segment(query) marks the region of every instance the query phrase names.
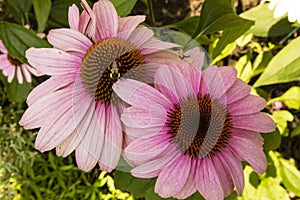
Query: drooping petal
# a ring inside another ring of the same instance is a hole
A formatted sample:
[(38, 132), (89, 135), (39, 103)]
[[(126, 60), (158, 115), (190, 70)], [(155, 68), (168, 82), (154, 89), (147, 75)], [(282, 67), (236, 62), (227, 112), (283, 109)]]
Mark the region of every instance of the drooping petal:
[(233, 127), (243, 129), (250, 130), (258, 132), (266, 133), (274, 131), (276, 127), (272, 119), (264, 113), (259, 112), (250, 115), (246, 115), (232, 116), (232, 119)]
[(60, 75), (77, 72), (81, 64), (81, 58), (70, 54), (65, 52), (64, 51), (52, 48), (31, 48), (26, 51), (26, 59), (27, 57), (29, 63), (36, 68), (46, 74), (51, 75)]
[(129, 36), (130, 36), (133, 31), (137, 30), (136, 27), (145, 20), (145, 16), (143, 15), (139, 15), (141, 16), (130, 16), (122, 18), (119, 18), (119, 23), (117, 33), (118, 31), (118, 36), (119, 36), (125, 40), (127, 40)]
[(172, 48), (176, 47), (180, 47), (179, 45), (172, 43), (166, 42), (160, 41), (162, 40), (154, 39), (153, 38), (147, 41), (148, 42), (143, 43), (141, 47), (139, 47), (143, 50), (141, 51), (143, 55), (145, 55), (157, 52), (161, 50), (171, 49)]
[(65, 140), (56, 147), (56, 155), (58, 156), (65, 157), (67, 156), (74, 151), (79, 144), (82, 138), (79, 137), (77, 133), (77, 132), (76, 128)]
[(73, 5), (69, 7), (68, 14), (68, 22), (71, 29), (78, 30), (79, 24), (79, 11), (78, 7), (74, 4)]
[(189, 175), (191, 163), (191, 159), (187, 156), (181, 156), (175, 160), (169, 165), (163, 168), (159, 175), (155, 185), (155, 192), (159, 194), (161, 197), (166, 198), (170, 197), (179, 192), (183, 187), (184, 186)]
[(23, 78), (20, 66), (18, 66), (16, 67), (17, 71), (16, 73), (18, 82), (20, 84), (24, 83), (23, 82)]
[(77, 52), (81, 54), (81, 57), (83, 57), (92, 44), (92, 42), (86, 37), (82, 34), (76, 30), (64, 28), (60, 28), (62, 29), (54, 29), (49, 31), (48, 37), (47, 37), (49, 42), (56, 48), (70, 53), (73, 52)]
[(22, 64), (21, 67), (21, 69), (26, 80), (26, 81), (30, 83), (32, 81), (31, 78), (31, 74), (30, 74), (28, 69), (32, 68), (31, 67), (25, 64)]

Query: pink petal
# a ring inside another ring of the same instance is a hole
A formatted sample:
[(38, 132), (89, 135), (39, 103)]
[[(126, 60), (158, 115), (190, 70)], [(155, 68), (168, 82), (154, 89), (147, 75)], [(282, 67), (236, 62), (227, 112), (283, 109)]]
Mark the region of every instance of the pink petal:
[(63, 28), (59, 29), (54, 29), (49, 31), (48, 37), (47, 37), (49, 42), (56, 48), (70, 53), (75, 52), (79, 52), (82, 58), (85, 54), (86, 54), (88, 49), (91, 47), (92, 43), (89, 39), (82, 34), (76, 30), (70, 29)]
[(205, 57), (205, 53), (201, 51), (198, 47), (194, 47), (196, 48), (191, 49), (184, 53), (184, 55), (188, 57), (188, 59), (191, 58), (192, 60), (191, 64), (199, 71), (203, 70), (202, 69)]
[(244, 186), (244, 177), (242, 165), (240, 161), (236, 158), (235, 157), (231, 152), (226, 150), (227, 149), (223, 149), (222, 152), (222, 154), (218, 155), (220, 159), (223, 164), (223, 167), (228, 170), (235, 186), (238, 194), (240, 195), (242, 193)]
[(157, 156), (157, 159), (154, 159), (131, 170), (132, 175), (136, 177), (143, 178), (151, 178), (157, 176), (158, 176), (162, 169), (170, 164), (180, 156), (181, 156), (181, 153), (177, 150), (175, 145), (169, 145), (166, 150), (161, 153), (161, 154)]
[(93, 10), (96, 16), (97, 24), (96, 28), (99, 36), (99, 38), (104, 39), (106, 38), (115, 36), (117, 34), (118, 24), (118, 16), (116, 11), (113, 5), (110, 1), (106, 0), (102, 0), (97, 2), (94, 4)]
[(160, 92), (146, 84), (135, 80), (129, 79), (121, 79), (113, 85), (113, 88), (117, 95), (129, 104), (134, 106), (138, 108), (146, 108), (147, 110), (148, 105), (160, 105), (166, 108), (173, 104), (163, 95)]
[(212, 160), (214, 165), (222, 187), (224, 192), (224, 196), (226, 196), (230, 195), (233, 190), (234, 186), (233, 179), (232, 181), (231, 175), (229, 171), (227, 163), (223, 164), (222, 160), (223, 159), (218, 157), (222, 154), (217, 153), (216, 155), (212, 157)]
[(8, 81), (10, 84), (15, 76), (15, 73), (16, 67), (12, 65), (10, 66), (8, 66), (10, 67), (6, 69), (8, 70), (3, 70), (3, 74), (6, 76), (8, 76)]
[(184, 186), (189, 175), (190, 168), (191, 164), (191, 160), (189, 156), (181, 156), (175, 160), (168, 166), (162, 169), (162, 170), (159, 174), (158, 178), (155, 185), (155, 192), (159, 194), (159, 196), (164, 197), (162, 198), (167, 198), (172, 196), (179, 192), (183, 187)]
[(166, 134), (159, 134), (161, 135), (157, 135), (151, 136), (145, 139), (146, 138), (138, 138), (133, 140), (124, 150), (126, 159), (130, 161), (134, 166), (138, 166), (139, 165), (144, 164), (158, 157), (159, 153), (160, 154), (167, 149), (169, 145), (170, 135)]
[[(130, 35), (128, 39), (128, 41), (132, 44), (133, 44), (139, 49), (141, 49), (141, 47), (144, 43), (152, 38), (154, 34), (152, 30), (143, 26), (142, 26), (133, 30), (133, 31)], [(123, 36), (122, 32), (120, 35), (123, 37)], [(125, 36), (127, 35), (126, 33)]]
[(2, 41), (0, 39), (0, 50), (3, 54), (7, 54), (7, 51)]
[(237, 79), (237, 70), (235, 68), (231, 67), (219, 67), (218, 69), (219, 73), (221, 76), (223, 83), (225, 92), (226, 90), (227, 92), (229, 88), (231, 88), (236, 81)]
[(25, 64), (22, 64), (21, 67), (23, 73), (26, 80), (26, 81), (30, 83), (32, 81), (31, 78), (31, 74), (30, 74), (28, 69), (31, 68), (31, 67)]
[(250, 130), (258, 132), (266, 133), (274, 131), (276, 128), (276, 127), (273, 121), (270, 117), (263, 113), (259, 112), (259, 113), (252, 114), (250, 115), (246, 115), (232, 116), (232, 119), (233, 127), (243, 129)]
[(233, 136), (230, 140), (230, 141), (229, 145), (232, 150), (233, 154), (235, 154), (240, 160), (244, 160), (248, 162), (252, 167), (255, 171), (261, 174), (265, 172), (267, 167), (267, 163), (265, 154), (264, 154), (262, 146), (263, 144), (263, 139), (260, 134), (256, 132), (243, 130), (239, 129), (232, 129)]
[(232, 87), (229, 88), (226, 93), (226, 100), (227, 104), (233, 103), (234, 102), (245, 97), (246, 96), (250, 94), (250, 86), (246, 84), (246, 83), (239, 79), (236, 79), (236, 80), (232, 86)]
[(141, 51), (143, 55), (145, 55), (157, 52), (161, 50), (171, 49), (172, 48), (176, 47), (180, 47), (179, 45), (172, 43), (166, 42), (156, 39), (153, 38), (149, 40), (141, 45), (142, 51)]
[(93, 35), (94, 32), (91, 31), (94, 29), (88, 28), (88, 25), (90, 21), (90, 17), (86, 11), (84, 10), (81, 14), (79, 20), (79, 24), (78, 31), (84, 34), (86, 33), (89, 36)]
[(198, 169), (197, 168), (197, 162), (195, 160), (191, 159), (191, 164), (189, 174), (186, 182), (182, 189), (177, 193), (174, 195), (172, 196), (179, 199), (185, 199), (187, 198), (197, 191), (195, 181), (196, 173)]
[(79, 26), (79, 10), (75, 4), (73, 4), (73, 5), (69, 7), (68, 14), (68, 22), (71, 29), (78, 30)]
[(206, 158), (202, 160), (200, 161), (202, 162), (198, 162), (196, 180), (196, 186), (198, 190), (205, 199), (208, 200), (224, 199), (224, 193), (218, 176), (215, 167), (212, 162), (212, 161)]
[[(90, 7), (86, 1), (87, 0), (81, 0), (81, 5), (84, 9), (80, 17), (79, 28), (80, 32), (84, 33), (85, 27), (86, 27), (88, 36), (93, 38), (94, 40), (95, 41), (99, 41), (101, 38), (98, 37), (98, 35), (96, 39), (96, 16), (95, 14)], [(89, 26), (88, 24), (89, 22)]]
[(104, 171), (110, 172), (114, 169), (115, 169), (118, 163), (121, 154), (122, 148), (123, 136), (121, 123), (119, 117), (118, 111), (116, 109), (113, 105), (109, 105), (107, 109), (106, 116), (107, 116), (106, 123), (106, 127), (105, 140), (99, 163), (101, 170), (106, 170)]
[[(159, 68), (154, 78), (155, 86), (157, 88), (161, 91), (162, 95), (163, 94), (174, 102), (179, 102), (179, 99), (184, 99), (188, 97), (188, 96), (193, 97), (195, 97), (194, 91), (193, 91), (191, 86), (189, 83), (183, 76), (180, 72), (172, 68), (170, 68), (165, 66)], [(175, 65), (174, 68), (176, 68)]]
[(104, 140), (105, 122), (105, 109), (102, 105), (95, 109), (95, 105), (93, 102), (86, 115), (83, 120), (82, 124), (77, 127), (79, 133), (79, 137), (84, 136), (81, 141), (81, 142), (76, 149), (76, 161), (79, 168), (86, 172), (87, 172), (94, 168), (98, 161), (100, 157), (102, 150)]
[(127, 40), (130, 35), (136, 28), (141, 22), (145, 21), (145, 17), (147, 16), (142, 15), (138, 16), (130, 16), (122, 18), (119, 18), (119, 24), (118, 29), (117, 31), (119, 35), (121, 33), (123, 39), (126, 40)]
[(20, 66), (15, 67), (17, 68), (17, 73), (16, 71), (18, 83), (21, 84), (23, 83), (23, 78)]
[(59, 156), (65, 157), (67, 156), (74, 151), (79, 144), (81, 140), (81, 138), (79, 138), (76, 130), (74, 130), (65, 140), (56, 147), (56, 155)]
[(253, 114), (258, 112), (264, 108), (265, 108), (266, 104), (266, 101), (262, 98), (257, 96), (251, 95), (249, 95), (245, 97), (226, 106), (230, 114), (233, 115), (244, 115)]
[(36, 68), (44, 73), (48, 75), (61, 75), (71, 73), (76, 73), (80, 67), (81, 63), (81, 58), (70, 54), (60, 50), (52, 48), (31, 48), (26, 51), (26, 59), (27, 57), (29, 63)]
[(164, 65), (176, 64), (181, 60), (176, 52), (167, 50), (162, 50), (164, 51), (160, 51), (153, 53), (149, 54), (146, 56), (145, 57), (145, 61), (146, 63), (161, 64), (159, 65), (166, 64)]

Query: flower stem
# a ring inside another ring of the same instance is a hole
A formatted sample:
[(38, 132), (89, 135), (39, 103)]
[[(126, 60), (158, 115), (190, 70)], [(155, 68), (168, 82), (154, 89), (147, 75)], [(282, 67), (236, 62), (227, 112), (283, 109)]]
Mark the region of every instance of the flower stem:
[(152, 2), (152, 0), (147, 0), (148, 7), (149, 11), (150, 19), (150, 25), (154, 27), (156, 26), (156, 23), (154, 13)]

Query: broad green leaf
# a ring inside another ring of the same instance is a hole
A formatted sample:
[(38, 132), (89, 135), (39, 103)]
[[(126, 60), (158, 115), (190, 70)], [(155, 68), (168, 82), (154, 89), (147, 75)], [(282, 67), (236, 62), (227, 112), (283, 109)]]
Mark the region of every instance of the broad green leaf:
[(32, 6), (32, 0), (4, 0), (4, 2), (3, 2), (6, 6), (8, 13), (12, 15), (16, 21), (20, 23), (25, 25), (25, 20), (26, 22), (27, 15), (29, 12)]
[(242, 195), (242, 199), (246, 200), (250, 200), (253, 196), (255, 196), (256, 189), (259, 181), (259, 177), (258, 176), (249, 165), (246, 165), (244, 169), (245, 184), (244, 189)]
[(288, 107), (296, 109), (300, 109), (300, 87), (298, 86), (293, 86), (282, 95), (279, 97), (271, 99), (267, 104), (271, 104), (273, 102), (277, 101), (281, 101), (285, 103)]
[(22, 26), (15, 24), (5, 22), (1, 27), (1, 37), (4, 44), (8, 51), (10, 56), (15, 59), (17, 59), (23, 63), (27, 63), (27, 61), (25, 57), (25, 51), (30, 47), (35, 47), (39, 48), (44, 47), (50, 47), (50, 45), (44, 40), (38, 37), (34, 31), (30, 30), (28, 30)]
[(216, 56), (212, 62), (212, 64), (214, 64), (226, 57), (230, 55), (231, 53), (232, 55), (232, 53), (236, 47), (236, 42), (231, 42), (233, 43), (228, 44), (217, 57)]
[(300, 64), (300, 37), (298, 37), (291, 42), (285, 47), (276, 55), (273, 58), (269, 63), (265, 70), (261, 75), (257, 81), (255, 82), (254, 87), (258, 87), (260, 86), (278, 83), (282, 83), (289, 82), (295, 80), (300, 77), (300, 72), (299, 68)]
[(274, 56), (270, 53), (272, 52), (266, 51), (262, 51), (264, 52), (260, 52), (256, 58), (253, 63), (253, 73), (252, 75), (253, 77), (263, 72), (266, 67), (270, 61), (273, 57)]
[(115, 171), (114, 177), (115, 181), (115, 184), (116, 188), (123, 190), (125, 190), (131, 192), (136, 197), (141, 197), (145, 194), (147, 190), (155, 184), (155, 179), (148, 179), (136, 178), (131, 175), (128, 173), (120, 171)]
[(173, 28), (186, 33), (190, 35), (192, 35), (194, 33), (195, 29), (194, 27), (199, 23), (199, 17), (197, 16), (192, 16), (194, 17), (190, 17), (183, 20), (179, 22), (171, 24), (165, 26), (165, 28)]
[(272, 117), (276, 124), (279, 131), (281, 135), (286, 136), (287, 136), (289, 132), (288, 131), (287, 124), (288, 120), (289, 122), (293, 121), (294, 117), (289, 111), (285, 110), (281, 110), (273, 113), (271, 117)]
[(267, 158), (268, 166), (266, 171), (267, 172), (262, 175), (261, 174), (261, 179), (263, 179), (267, 177), (272, 177), (277, 184), (281, 184), (282, 180), (281, 173), (280, 175), (280, 170), (279, 170), (281, 165), (279, 161), (279, 157), (281, 156), (278, 152), (274, 151), (269, 151), (268, 155), (267, 153)]
[(116, 9), (119, 16), (124, 17), (126, 16), (130, 13), (137, 1), (138, 0), (111, 0), (111, 1), (114, 5), (114, 6)]
[(222, 19), (225, 14), (233, 14), (235, 13), (233, 5), (233, 0), (218, 0), (217, 4), (215, 0), (206, 0), (203, 4), (200, 17), (199, 23), (193, 35), (193, 38), (195, 38), (199, 35), (207, 34), (210, 33), (222, 30), (222, 25), (219, 23), (223, 20)]
[(281, 158), (279, 160), (282, 166), (280, 169), (281, 171), (282, 181), (285, 187), (290, 191), (294, 193), (298, 196), (300, 196), (300, 171), (296, 168), (294, 164), (293, 164), (289, 161)]
[(239, 47), (243, 47), (247, 45), (252, 39), (253, 38), (253, 34), (251, 33), (247, 33), (239, 37), (236, 41), (236, 42)]
[(277, 130), (271, 133), (263, 134), (262, 133), (262, 137), (264, 138), (264, 145), (263, 145), (266, 152), (268, 152), (268, 151), (277, 149), (280, 146), (281, 142), (281, 137), (283, 136), (281, 136), (279, 131)]
[(51, 5), (51, 0), (33, 0), (33, 5), (36, 18), (38, 25), (38, 32), (43, 32), (45, 28), (46, 24), (47, 21), (50, 13)]
[(296, 127), (291, 133), (291, 137), (294, 137), (300, 135), (300, 125)]
[(271, 37), (283, 35), (290, 32), (293, 28), (290, 23), (287, 19), (286, 17), (276, 19), (273, 17), (274, 11), (269, 9), (268, 8), (268, 4), (264, 4), (252, 8), (247, 11), (243, 12), (240, 16), (247, 19), (255, 21), (254, 27), (253, 25), (249, 31), (249, 32), (254, 34), (255, 36), (266, 37)]
[(252, 74), (252, 64), (250, 60), (250, 56), (247, 54), (243, 56), (238, 60), (238, 61), (235, 66), (238, 72), (237, 76), (241, 79), (247, 83), (250, 81)]
[(81, 0), (55, 0), (52, 4), (52, 6), (50, 12), (50, 19), (55, 22), (57, 27), (65, 27), (69, 25), (68, 22), (68, 10), (71, 5), (76, 4), (78, 8), (81, 8), (80, 4)]
[(256, 191), (256, 196), (252, 199), (258, 199), (275, 200), (289, 200), (289, 197), (285, 189), (278, 184), (275, 180), (275, 179), (271, 177), (269, 177), (262, 179), (262, 180)]
[[(154, 186), (150, 187), (146, 192), (144, 198), (145, 196), (145, 200), (176, 200), (173, 198), (162, 198), (155, 193), (154, 190)], [(198, 199), (201, 200), (205, 200), (203, 199)]]

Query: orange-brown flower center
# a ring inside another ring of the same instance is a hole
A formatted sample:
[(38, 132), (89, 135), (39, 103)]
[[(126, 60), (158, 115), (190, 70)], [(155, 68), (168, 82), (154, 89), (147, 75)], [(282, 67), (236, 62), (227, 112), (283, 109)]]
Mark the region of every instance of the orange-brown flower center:
[(119, 78), (124, 77), (125, 73), (130, 74), (129, 77), (134, 79), (142, 75), (138, 71), (133, 70), (144, 64), (144, 58), (141, 53), (140, 50), (130, 43), (119, 38), (107, 38), (96, 43), (90, 47), (90, 48), (84, 56), (80, 70), (80, 75), (84, 88), (95, 97), (95, 101), (100, 101), (105, 105), (109, 104), (111, 100), (115, 98), (113, 94), (112, 86)]
[(7, 53), (7, 58), (10, 63), (15, 66), (21, 66), (22, 63), (18, 60), (13, 58), (8, 54)]
[(232, 127), (231, 117), (224, 105), (221, 105), (217, 100), (211, 99), (210, 95), (203, 96), (200, 94), (195, 98), (189, 97), (186, 99), (181, 99), (179, 103), (174, 105), (172, 109), (168, 113), (168, 120), (166, 124), (168, 128), (168, 133), (172, 135), (171, 142), (176, 144), (183, 154), (188, 154), (192, 158), (200, 157), (202, 158), (206, 156), (211, 157), (217, 152), (226, 147), (231, 136), (231, 132), (230, 131)]

